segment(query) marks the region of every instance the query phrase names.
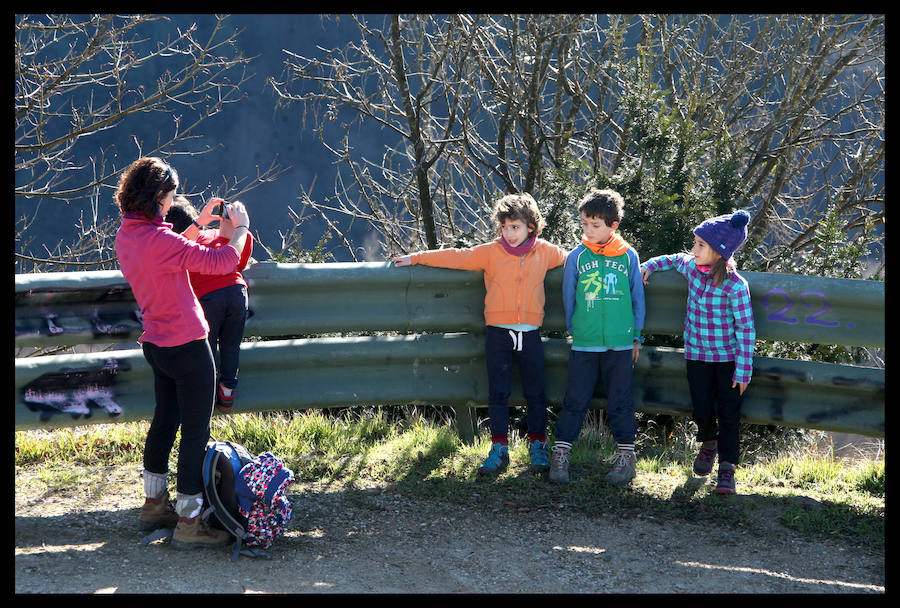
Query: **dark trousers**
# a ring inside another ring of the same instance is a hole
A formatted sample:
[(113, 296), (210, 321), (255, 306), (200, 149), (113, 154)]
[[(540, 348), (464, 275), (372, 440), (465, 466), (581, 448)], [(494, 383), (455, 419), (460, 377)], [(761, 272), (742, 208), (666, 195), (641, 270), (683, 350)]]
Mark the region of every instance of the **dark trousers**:
[(168, 459), (180, 425), (181, 437), (178, 456), (177, 491), (190, 495), (201, 493), (203, 488), (201, 471), (207, 442), (210, 436), (210, 426), (215, 392), (215, 369), (212, 355), (207, 340), (195, 340), (183, 345), (172, 347), (162, 347), (146, 342), (142, 345), (144, 355), (153, 370), (156, 405), (144, 448), (144, 469), (156, 473), (166, 473), (168, 469)]
[(226, 388), (233, 389), (237, 386), (240, 346), (248, 313), (248, 294), (245, 286), (237, 284), (209, 292), (199, 299), (209, 326), (208, 340), (218, 367), (219, 380)]
[(487, 325), (485, 338), (487, 369), (489, 385), (489, 410), (490, 426), (492, 435), (507, 435), (509, 424), (509, 402), (514, 360), (517, 365), (522, 382), (523, 393), (527, 404), (527, 424), (529, 433), (545, 434), (547, 425), (547, 412), (544, 379), (544, 350), (539, 330), (521, 332)]
[(555, 429), (555, 439), (571, 443), (578, 438), (588, 409), (601, 376), (606, 390), (607, 402), (607, 420), (614, 438), (619, 443), (634, 443), (637, 427), (634, 410), (633, 387), (633, 350), (629, 349), (620, 351), (591, 352), (572, 350), (569, 357), (567, 389), (562, 408)]
[(739, 427), (742, 398), (738, 387), (732, 388), (735, 366), (734, 362), (709, 362), (686, 360), (686, 370), (692, 402), (693, 419), (698, 428), (697, 441), (718, 440), (719, 461), (737, 465), (739, 456)]

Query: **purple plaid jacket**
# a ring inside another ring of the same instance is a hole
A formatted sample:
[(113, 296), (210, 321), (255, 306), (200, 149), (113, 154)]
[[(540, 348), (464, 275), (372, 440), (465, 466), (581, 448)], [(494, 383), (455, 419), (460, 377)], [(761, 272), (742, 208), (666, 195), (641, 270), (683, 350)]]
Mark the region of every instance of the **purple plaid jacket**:
[(715, 286), (711, 278), (697, 268), (692, 254), (679, 253), (654, 257), (642, 264), (642, 268), (652, 272), (674, 269), (688, 279), (688, 295), (684, 327), (685, 359), (713, 362), (735, 361), (734, 382), (749, 383), (752, 375), (752, 366), (755, 336), (755, 330), (749, 288), (746, 280), (734, 271), (719, 287)]

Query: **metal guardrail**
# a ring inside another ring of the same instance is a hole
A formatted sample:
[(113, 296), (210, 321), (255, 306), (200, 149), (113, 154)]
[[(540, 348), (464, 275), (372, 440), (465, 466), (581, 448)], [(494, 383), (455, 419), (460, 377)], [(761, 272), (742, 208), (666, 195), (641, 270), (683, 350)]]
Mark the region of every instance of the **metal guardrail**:
[[(322, 264), (300, 265), (262, 263), (248, 270), (253, 314), (244, 333), (249, 336), (275, 337), (350, 332), (454, 332), (447, 334), (244, 341), (241, 356), (241, 406), (246, 412), (369, 404), (429, 403), (454, 406), (462, 436), (471, 438), (474, 408), (488, 401), (483, 342), (483, 274), (416, 266), (400, 269), (384, 264)], [(139, 349), (16, 359), (16, 429), (67, 426), (86, 423), (148, 419), (153, 411), (152, 374)], [(872, 368), (755, 357), (753, 382), (744, 399), (743, 416), (746, 421), (884, 436), (884, 371)], [(752, 289), (758, 338), (869, 346), (884, 346), (884, 283), (744, 272)], [(16, 346), (135, 341), (140, 334), (140, 322), (130, 290), (118, 272), (101, 272), (16, 275)], [(647, 347), (636, 365), (635, 392), (637, 411), (689, 415), (690, 403), (681, 350)], [(654, 274), (647, 288), (647, 330), (655, 333), (681, 334), (686, 292), (685, 281), (673, 271)], [(561, 404), (565, 389), (569, 344), (563, 339), (546, 339), (547, 391), (551, 405)], [(561, 302), (561, 269), (548, 273), (545, 330), (558, 331), (565, 328)], [(524, 403), (515, 381), (512, 404)], [(602, 389), (594, 405), (603, 406)]]
[[(461, 416), (470, 416), (472, 407), (486, 403), (488, 394), (482, 334), (445, 334), (280, 340), (244, 343), (241, 355), (240, 410), (253, 411), (301, 409), (358, 405), (433, 404), (453, 406)], [(21, 359), (16, 361), (16, 429), (69, 426), (94, 422), (149, 420), (154, 408), (151, 371), (139, 349), (132, 350)], [(741, 414), (748, 423), (774, 424), (884, 436), (884, 374), (879, 369), (756, 357), (752, 389), (746, 392)], [(676, 349), (646, 347), (635, 368), (635, 407), (640, 412), (690, 415), (691, 408), (682, 352)], [(545, 340), (547, 397), (550, 405), (560, 405), (565, 394), (569, 345), (564, 339)], [(524, 405), (518, 380), (513, 381), (511, 404)], [(600, 386), (593, 407), (603, 407), (606, 399)], [(468, 436), (473, 420), (465, 417), (461, 428)]]
[[(483, 332), (484, 285), (482, 273), (414, 266), (399, 269), (383, 263), (286, 264), (258, 263), (244, 273), (250, 285), (252, 315), (244, 335), (266, 337), (366, 331)], [(838, 279), (783, 274), (744, 272), (751, 289), (757, 338), (884, 348), (884, 282)], [(16, 274), (15, 299), (15, 346), (42, 346), (136, 341), (141, 332), (140, 315), (129, 286), (118, 271)], [(653, 274), (646, 288), (647, 314), (645, 332), (680, 335), (687, 293), (685, 280), (673, 270)], [(561, 294), (562, 268), (549, 271), (545, 283), (547, 298), (544, 330), (565, 331)]]

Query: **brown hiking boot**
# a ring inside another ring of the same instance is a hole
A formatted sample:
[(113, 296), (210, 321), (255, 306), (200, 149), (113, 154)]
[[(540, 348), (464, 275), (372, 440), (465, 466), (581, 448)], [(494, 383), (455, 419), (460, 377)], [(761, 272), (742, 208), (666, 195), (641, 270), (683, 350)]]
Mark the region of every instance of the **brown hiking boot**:
[(155, 499), (151, 498), (146, 498), (139, 517), (140, 530), (155, 530), (161, 528), (170, 528), (176, 525), (179, 519), (172, 503), (169, 499), (169, 495), (167, 491), (160, 497)]
[(221, 547), (231, 543), (231, 536), (226, 530), (211, 529), (206, 526), (199, 516), (192, 518), (179, 518), (171, 542), (172, 546), (177, 549), (186, 550), (203, 547), (212, 548)]

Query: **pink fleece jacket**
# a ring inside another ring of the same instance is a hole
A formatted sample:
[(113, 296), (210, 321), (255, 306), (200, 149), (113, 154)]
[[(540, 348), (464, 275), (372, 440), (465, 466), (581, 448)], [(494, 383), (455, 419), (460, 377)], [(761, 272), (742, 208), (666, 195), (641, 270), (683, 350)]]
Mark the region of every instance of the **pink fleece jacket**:
[(159, 218), (149, 220), (139, 214), (127, 213), (117, 233), (115, 245), (122, 274), (131, 287), (141, 312), (144, 331), (138, 340), (164, 347), (176, 346), (207, 337), (209, 329), (204, 313), (190, 285), (188, 271), (210, 274), (223, 274), (234, 270), (240, 258), (233, 247), (227, 246), (215, 249), (200, 245), (172, 231), (172, 225)]

